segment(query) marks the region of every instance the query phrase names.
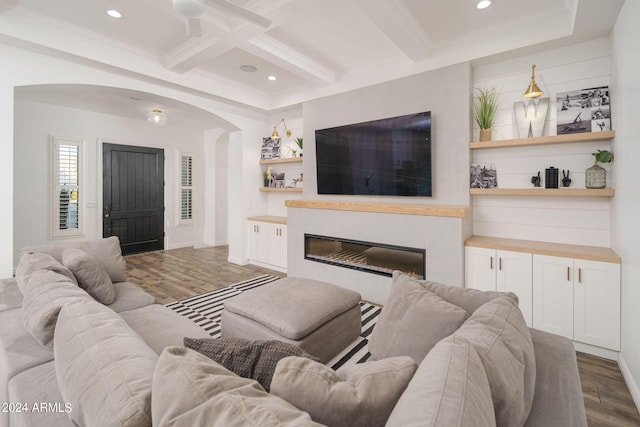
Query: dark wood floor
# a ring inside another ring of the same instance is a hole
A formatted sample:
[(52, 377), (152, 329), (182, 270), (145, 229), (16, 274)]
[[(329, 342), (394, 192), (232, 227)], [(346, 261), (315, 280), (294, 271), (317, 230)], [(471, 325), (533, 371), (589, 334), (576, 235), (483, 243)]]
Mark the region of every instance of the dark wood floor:
[[(240, 266), (227, 262), (228, 247), (216, 247), (197, 249), (187, 248), (130, 255), (126, 256), (128, 280), (139, 285), (156, 297), (157, 301), (164, 304), (231, 284), (250, 279), (263, 274), (268, 274), (284, 277), (282, 273), (252, 265)], [(640, 426), (640, 416), (626, 385), (616, 362), (583, 353), (577, 353), (578, 363), (589, 427), (607, 427)]]

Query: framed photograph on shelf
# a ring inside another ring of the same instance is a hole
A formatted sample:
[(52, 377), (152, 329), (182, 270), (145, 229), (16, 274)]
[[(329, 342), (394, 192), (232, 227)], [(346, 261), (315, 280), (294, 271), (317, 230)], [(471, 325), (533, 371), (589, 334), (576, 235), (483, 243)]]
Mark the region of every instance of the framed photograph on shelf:
[(497, 188), (497, 172), (494, 165), (487, 166), (478, 164), (471, 164), (470, 171), (470, 188)]
[(283, 172), (273, 173), (274, 181), (274, 187), (279, 188), (284, 188), (285, 186), (285, 173)]
[(261, 160), (265, 160), (276, 159), (280, 158), (280, 138), (263, 137), (261, 153)]
[(557, 118), (557, 135), (577, 133), (611, 131), (611, 120), (609, 90), (608, 86), (597, 87), (567, 92), (562, 92), (557, 94), (557, 103), (558, 107)]

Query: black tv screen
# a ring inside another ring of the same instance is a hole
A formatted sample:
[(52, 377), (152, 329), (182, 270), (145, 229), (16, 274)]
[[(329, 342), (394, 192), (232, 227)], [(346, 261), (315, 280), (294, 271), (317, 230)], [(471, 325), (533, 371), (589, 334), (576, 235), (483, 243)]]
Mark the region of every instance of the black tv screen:
[(318, 194), (345, 195), (400, 196), (432, 197), (431, 162), (431, 112), (422, 112), (361, 123), (317, 130), (315, 132)]

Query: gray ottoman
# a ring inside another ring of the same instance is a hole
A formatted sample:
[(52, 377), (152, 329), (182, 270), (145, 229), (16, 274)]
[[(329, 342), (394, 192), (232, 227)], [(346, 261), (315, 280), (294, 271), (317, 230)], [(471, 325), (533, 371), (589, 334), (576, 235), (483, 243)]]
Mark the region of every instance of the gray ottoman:
[(297, 278), (284, 278), (241, 294), (225, 301), (221, 319), (221, 333), (223, 337), (237, 337), (255, 340), (278, 340), (297, 345), (325, 363), (355, 340), (361, 334), (361, 325), (360, 294), (344, 288), (316, 280)]

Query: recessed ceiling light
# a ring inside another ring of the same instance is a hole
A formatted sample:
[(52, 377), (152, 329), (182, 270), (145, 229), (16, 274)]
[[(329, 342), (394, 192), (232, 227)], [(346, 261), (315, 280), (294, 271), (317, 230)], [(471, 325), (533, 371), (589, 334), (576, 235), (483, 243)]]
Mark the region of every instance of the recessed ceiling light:
[(117, 19), (122, 18), (122, 13), (114, 9), (111, 9), (106, 12), (110, 17), (117, 18)]
[(479, 9), (484, 9), (490, 6), (491, 4), (491, 0), (482, 0), (478, 2), (476, 7)]
[(269, 75), (267, 78), (269, 79), (267, 80), (274, 81), (277, 79), (276, 76), (272, 75)]
[(246, 72), (253, 72), (257, 71), (257, 67), (253, 66), (254, 65), (244, 64), (246, 65), (242, 65), (239, 67), (241, 71)]

